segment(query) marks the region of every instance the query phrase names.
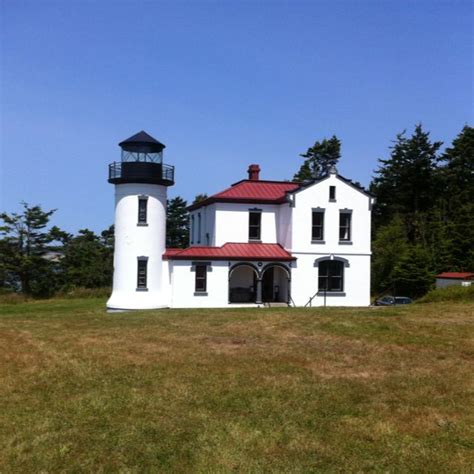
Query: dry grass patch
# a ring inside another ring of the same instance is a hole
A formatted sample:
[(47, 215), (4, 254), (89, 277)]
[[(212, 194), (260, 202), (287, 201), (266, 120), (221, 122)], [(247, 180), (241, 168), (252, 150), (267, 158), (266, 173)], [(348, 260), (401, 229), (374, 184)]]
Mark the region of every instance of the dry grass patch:
[(61, 471), (171, 471), (186, 472), (266, 471), (305, 472), (309, 471), (470, 472), (474, 467), (473, 305), (467, 304), (429, 304), (398, 308), (367, 309), (173, 310), (109, 315), (104, 312), (103, 300), (56, 300), (3, 306), (0, 311), (0, 406), (0, 472)]

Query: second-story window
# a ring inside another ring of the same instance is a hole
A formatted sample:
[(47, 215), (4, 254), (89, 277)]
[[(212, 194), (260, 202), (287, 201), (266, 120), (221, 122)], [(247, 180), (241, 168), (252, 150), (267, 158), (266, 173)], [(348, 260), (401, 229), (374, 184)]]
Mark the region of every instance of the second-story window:
[(194, 242), (195, 223), (195, 217), (193, 213), (191, 216), (191, 233), (190, 231), (191, 237), (191, 244), (195, 243)]
[(336, 186), (329, 186), (329, 201), (335, 201), (336, 199)]
[(339, 235), (339, 240), (342, 241), (350, 241), (351, 239), (351, 220), (352, 214), (349, 212), (340, 211)]
[(201, 243), (201, 213), (198, 213), (198, 231), (197, 242), (198, 244)]
[(138, 203), (138, 224), (141, 225), (147, 224), (147, 208), (148, 198), (145, 196), (139, 196)]
[(319, 209), (317, 210), (313, 210), (312, 215), (312, 242), (324, 241), (324, 210)]
[(261, 239), (261, 211), (256, 210), (254, 211), (249, 211), (249, 240), (260, 241)]

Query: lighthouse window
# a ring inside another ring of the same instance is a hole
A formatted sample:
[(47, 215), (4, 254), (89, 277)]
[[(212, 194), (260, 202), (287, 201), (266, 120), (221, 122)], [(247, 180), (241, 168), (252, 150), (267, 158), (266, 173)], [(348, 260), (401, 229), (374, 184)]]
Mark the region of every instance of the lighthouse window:
[(138, 260), (137, 281), (137, 290), (142, 290), (142, 291), (147, 289), (147, 267), (148, 259), (146, 258), (139, 258)]
[(146, 225), (147, 223), (147, 204), (148, 200), (147, 197), (139, 197), (138, 202), (138, 224), (141, 225)]

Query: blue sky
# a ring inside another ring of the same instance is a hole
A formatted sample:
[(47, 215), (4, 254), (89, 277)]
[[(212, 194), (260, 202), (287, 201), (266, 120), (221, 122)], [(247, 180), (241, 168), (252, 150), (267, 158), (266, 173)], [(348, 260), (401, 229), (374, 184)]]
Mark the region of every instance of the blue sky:
[(380, 157), (387, 157), (389, 145), (397, 133), (421, 121), (435, 139), (449, 144), (467, 122), (472, 125), (473, 98), (472, 7), (469, 1), (216, 1), (172, 2), (144, 1), (38, 1), (2, 0), (1, 139), (0, 211), (18, 210), (21, 199), (47, 209), (58, 208), (53, 223), (71, 232), (87, 227), (99, 232), (113, 222), (113, 186), (107, 183), (107, 163), (120, 159), (118, 142), (143, 129), (167, 145), (164, 161), (176, 166), (176, 185), (168, 191), (171, 198), (179, 194), (190, 201), (197, 193), (213, 193), (244, 177), (249, 163), (260, 163), (264, 179), (290, 179), (301, 163), (299, 155), (317, 140), (336, 134), (342, 141), (341, 174), (367, 185)]

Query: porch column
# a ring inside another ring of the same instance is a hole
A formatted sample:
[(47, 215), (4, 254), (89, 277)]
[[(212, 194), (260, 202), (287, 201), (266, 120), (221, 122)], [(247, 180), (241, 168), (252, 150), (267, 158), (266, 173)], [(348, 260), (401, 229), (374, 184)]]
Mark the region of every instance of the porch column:
[(262, 304), (262, 278), (257, 278), (256, 287), (256, 304)]

